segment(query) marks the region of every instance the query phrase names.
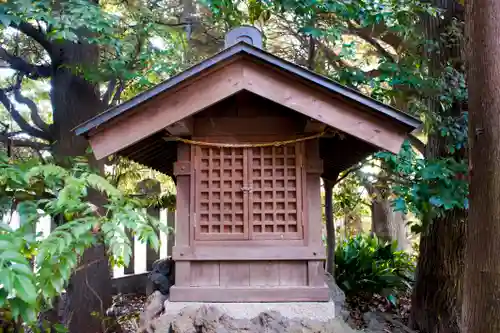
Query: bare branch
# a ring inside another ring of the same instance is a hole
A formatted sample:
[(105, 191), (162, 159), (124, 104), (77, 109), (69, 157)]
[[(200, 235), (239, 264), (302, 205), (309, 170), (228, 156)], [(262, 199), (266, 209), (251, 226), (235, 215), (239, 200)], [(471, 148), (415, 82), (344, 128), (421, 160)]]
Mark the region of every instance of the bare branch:
[(364, 165), (364, 164), (359, 163), (361, 164), (359, 164), (348, 169), (342, 176), (338, 177), (334, 184), (335, 185), (339, 183), (346, 178), (352, 173), (361, 169)]
[(16, 101), (20, 103), (24, 104), (30, 109), (31, 113), (30, 112), (31, 119), (35, 125), (41, 130), (45, 132), (50, 136), (50, 128), (48, 124), (44, 122), (40, 116), (39, 110), (36, 104), (30, 99), (22, 95), (21, 90), (22, 77), (20, 74), (17, 79), (16, 85), (16, 89), (13, 90)]
[(309, 36), (308, 55), (308, 69), (310, 70), (314, 70), (315, 63), (316, 49), (316, 43), (314, 38), (311, 34), (311, 36)]
[(160, 25), (170, 27), (184, 27), (189, 25), (192, 24), (188, 22), (172, 23), (166, 22), (161, 20), (155, 20), (154, 23)]
[(30, 148), (37, 151), (40, 151), (49, 150), (51, 145), (31, 140), (28, 140), (16, 138), (11, 138), (12, 134), (10, 133), (6, 133), (8, 134), (0, 134), (0, 141), (5, 143), (17, 147), (23, 147)]
[(20, 113), (14, 106), (8, 97), (3, 89), (0, 89), (0, 101), (11, 115), (14, 120), (23, 131), (31, 136), (49, 141), (51, 139), (49, 134), (29, 124), (23, 117)]
[(125, 85), (123, 81), (121, 79), (120, 82), (111, 102), (110, 105), (115, 106), (113, 105), (117, 105), (120, 100), (122, 92), (124, 91), (125, 87)]
[(375, 48), (380, 54), (382, 56), (394, 62), (396, 62), (396, 58), (383, 47), (372, 35), (372, 34), (367, 33), (367, 31), (362, 29), (357, 29), (351, 22), (347, 22), (349, 29), (349, 31), (364, 40)]
[(317, 40), (317, 44), (324, 54), (330, 64), (337, 70), (345, 69), (356, 70), (362, 71), (366, 76), (371, 78), (376, 77), (380, 75), (380, 71), (376, 69), (369, 71), (363, 71), (354, 67), (350, 65), (346, 62), (339, 58), (339, 56), (326, 45), (322, 41)]
[(353, 22), (353, 28), (355, 28), (358, 34), (362, 34), (368, 36), (372, 38), (378, 39), (391, 46), (392, 46), (397, 52), (404, 43), (402, 38), (393, 33), (389, 31), (388, 27), (385, 24), (381, 23), (375, 25), (363, 27), (354, 25)]
[(32, 38), (39, 44), (52, 56), (52, 44), (44, 32), (36, 28), (32, 25), (23, 21), (18, 24), (12, 22), (11, 27), (16, 29), (22, 32), (28, 36)]
[(108, 106), (112, 95), (115, 90), (117, 82), (116, 78), (112, 78), (108, 83), (108, 85), (106, 91), (102, 97), (102, 102), (103, 100), (104, 105)]
[(7, 50), (0, 46), (0, 60), (4, 60), (8, 64), (10, 68), (20, 72), (25, 75), (31, 79), (34, 79), (50, 77), (52, 71), (51, 66), (43, 65), (34, 65), (29, 63), (23, 59), (19, 57), (9, 53)]

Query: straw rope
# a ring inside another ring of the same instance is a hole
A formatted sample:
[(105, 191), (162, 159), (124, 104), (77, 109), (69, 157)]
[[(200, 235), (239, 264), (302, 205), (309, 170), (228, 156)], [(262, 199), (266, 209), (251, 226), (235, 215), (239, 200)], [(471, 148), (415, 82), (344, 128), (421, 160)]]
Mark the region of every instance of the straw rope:
[(187, 144), (191, 145), (206, 146), (224, 148), (242, 148), (265, 147), (273, 147), (286, 145), (294, 143), (306, 141), (318, 138), (324, 136), (328, 131), (324, 131), (309, 136), (293, 139), (281, 141), (276, 141), (264, 143), (224, 143), (208, 142), (192, 140), (187, 139), (173, 136), (165, 137), (164, 139), (169, 141), (172, 140), (178, 141)]

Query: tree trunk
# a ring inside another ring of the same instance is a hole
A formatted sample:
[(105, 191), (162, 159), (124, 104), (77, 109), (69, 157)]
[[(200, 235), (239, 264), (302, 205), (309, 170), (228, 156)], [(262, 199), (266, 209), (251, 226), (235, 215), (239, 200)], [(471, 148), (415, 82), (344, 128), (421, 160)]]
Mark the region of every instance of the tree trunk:
[(349, 218), (349, 223), (352, 236), (353, 235), (358, 235), (363, 233), (363, 229), (361, 216), (358, 214), (354, 214), (356, 215), (351, 215)]
[(327, 246), (327, 260), (326, 271), (334, 277), (335, 261), (335, 232), (333, 216), (333, 190), (334, 182), (323, 178), (325, 194), (325, 209)]
[[(462, 297), (462, 287), (466, 221), (466, 210), (447, 211), (444, 216), (430, 221), (426, 221), (427, 228), (421, 235), (419, 247), (419, 255), (416, 272), (416, 281), (412, 297), (412, 305), (410, 322), (413, 327), (423, 333), (460, 333), (460, 313)], [(445, 9), (443, 20), (428, 16), (423, 17), (426, 39), (440, 41), (443, 33), (449, 25), (452, 17), (457, 17), (460, 22), (463, 15), (460, 5), (454, 0), (433, 0), (433, 5)], [(440, 43), (440, 50), (429, 55), (431, 75), (440, 75), (446, 62), (452, 62), (457, 70), (461, 70), (462, 49), (460, 44)], [(436, 131), (429, 136), (425, 154), (426, 159), (443, 158), (453, 158), (460, 160), (465, 159), (465, 150), (458, 151), (454, 155), (450, 155), (446, 148), (447, 140)], [(455, 103), (453, 107), (445, 113), (436, 98), (429, 100), (429, 109), (436, 114), (440, 114), (444, 117), (448, 116), (459, 117), (462, 111), (460, 103)]]
[(371, 208), (372, 228), (371, 232), (381, 239), (388, 242), (397, 241), (398, 246), (398, 250), (408, 250), (409, 244), (406, 232), (406, 221), (403, 213), (399, 212), (395, 212), (390, 199), (391, 189), (385, 181), (378, 180), (375, 184), (365, 181), (364, 186), (372, 199), (371, 204)]
[(398, 250), (403, 250), (405, 251), (409, 249), (409, 243), (406, 232), (406, 222), (403, 213), (394, 211), (390, 199), (386, 198), (374, 198), (372, 201), (372, 205), (371, 209), (372, 213), (372, 232), (379, 238), (387, 242), (397, 241), (398, 246)]
[[(51, 100), (53, 108), (54, 125), (53, 129), (56, 140), (53, 151), (57, 161), (62, 164), (68, 163), (67, 157), (88, 155), (90, 166), (102, 171), (102, 165), (95, 160), (92, 154), (87, 154), (88, 143), (84, 138), (75, 136), (73, 130), (77, 125), (103, 111), (104, 107), (101, 102), (97, 87), (75, 74), (73, 70), (75, 66), (91, 66), (97, 63), (99, 55), (97, 47), (81, 43), (64, 43), (54, 44), (54, 48), (52, 61), (54, 69), (52, 80)], [(103, 317), (106, 310), (111, 304), (111, 279), (108, 261), (104, 246), (98, 246), (86, 251), (80, 263), (85, 268), (80, 270), (71, 279), (62, 320), (69, 325), (70, 333), (90, 333), (103, 332)], [(98, 193), (89, 193), (88, 200), (98, 207), (102, 207), (104, 198)]]
[(460, 316), (464, 247), (464, 234), (465, 224), (463, 220), (463, 211), (448, 212), (444, 218), (432, 221), (427, 231), (421, 235), (415, 285), (412, 300), (411, 322), (413, 327), (423, 333), (460, 333)]
[[(410, 319), (411, 325), (422, 333), (459, 333), (461, 325), (460, 313), (462, 296), (462, 284), (464, 264), (466, 223), (467, 215), (466, 210), (447, 211), (443, 217), (426, 222), (428, 229), (423, 231), (420, 238), (419, 251), (416, 273), (416, 280), (412, 298), (411, 318)], [(444, 151), (445, 140), (437, 134), (430, 136), (426, 148), (426, 158), (449, 157)]]
[(495, 333), (500, 332), (500, 206), (500, 66), (499, 56), (500, 52), (500, 2), (495, 0), (466, 1), (467, 10), (468, 76), (470, 99), (469, 137), (470, 149), (470, 226), (467, 231), (464, 282), (463, 333)]

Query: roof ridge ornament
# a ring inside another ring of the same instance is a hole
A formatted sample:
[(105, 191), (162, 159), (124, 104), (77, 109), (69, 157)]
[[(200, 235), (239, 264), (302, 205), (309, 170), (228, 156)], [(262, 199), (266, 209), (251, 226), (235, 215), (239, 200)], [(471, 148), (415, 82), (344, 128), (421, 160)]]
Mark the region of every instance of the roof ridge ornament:
[(262, 32), (253, 26), (248, 25), (245, 25), (234, 28), (227, 33), (225, 37), (225, 48), (228, 48), (240, 42), (244, 42), (260, 49), (262, 49), (263, 44), (262, 41)]

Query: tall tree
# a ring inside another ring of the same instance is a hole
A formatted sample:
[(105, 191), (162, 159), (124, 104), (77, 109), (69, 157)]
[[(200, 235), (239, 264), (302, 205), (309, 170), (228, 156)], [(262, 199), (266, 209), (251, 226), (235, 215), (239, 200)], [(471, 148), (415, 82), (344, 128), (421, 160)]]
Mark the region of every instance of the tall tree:
[[(455, 208), (438, 215), (429, 212), (422, 214), (424, 228), (421, 233), (415, 286), (412, 299), (411, 319), (413, 327), (424, 333), (460, 333), (460, 313), (461, 305), (466, 213), (465, 209)], [(428, 15), (424, 17), (423, 22), (426, 39), (432, 43), (425, 52), (429, 59), (429, 71), (433, 77), (443, 77), (443, 83), (452, 89), (460, 81), (455, 78), (463, 73), (462, 25), (463, 13), (461, 6), (454, 0), (434, 0), (433, 4), (443, 10), (442, 18)], [(424, 153), (428, 161), (451, 158), (458, 163), (465, 163), (465, 142), (460, 149), (450, 149), (450, 136), (442, 134), (443, 123), (448, 119), (453, 124), (458, 124), (465, 111), (459, 98), (452, 95), (448, 105), (442, 105), (442, 92), (427, 99), (427, 104), (432, 117), (430, 133)], [(446, 76), (447, 71), (452, 74), (450, 78)], [(452, 148), (457, 143), (451, 142)], [(466, 138), (462, 135), (461, 140)]]
[[(166, 20), (168, 11), (156, 11), (154, 16), (154, 5), (165, 6), (163, 2), (127, 2), (84, 0), (39, 1), (35, 3), (18, 0), (13, 0), (0, 7), (1, 38), (0, 61), (14, 72), (12, 77), (5, 80), (8, 85), (0, 88), (0, 102), (13, 120), (16, 128), (6, 128), (2, 133), (2, 140), (9, 144), (22, 144), (33, 149), (49, 151), (56, 162), (69, 167), (67, 157), (85, 156), (88, 145), (85, 139), (74, 135), (72, 128), (117, 103), (129, 94), (145, 89), (176, 70), (168, 60), (175, 47), (161, 49), (153, 46), (150, 39), (160, 31), (182, 25), (178, 22)], [(105, 331), (103, 317), (111, 301), (111, 282), (106, 250), (102, 245), (87, 251), (81, 259), (82, 266), (72, 279), (65, 298), (63, 319), (52, 313), (51, 320), (61, 320), (68, 325), (71, 332), (95, 333)], [(51, 117), (44, 117), (40, 103), (26, 97), (26, 88), (35, 81), (50, 86), (49, 100)], [(102, 197), (95, 192), (89, 192), (89, 199), (98, 207), (103, 206)], [(90, 163), (95, 169), (103, 167), (89, 155)], [(120, 18), (106, 11), (124, 13)], [(62, 223), (60, 217), (55, 217), (58, 223)], [(20, 107), (30, 110), (27, 114)], [(172, 31), (165, 36), (175, 35)]]
[(498, 254), (500, 250), (500, 207), (499, 203), (500, 193), (500, 71), (500, 61), (498, 57), (500, 50), (500, 2), (495, 0), (478, 0), (474, 1), (466, 1), (467, 42), (468, 56), (468, 78), (470, 93), (470, 128), (469, 132), (470, 152), (470, 226), (467, 231), (463, 307), (463, 333), (491, 333), (500, 331), (500, 258)]

